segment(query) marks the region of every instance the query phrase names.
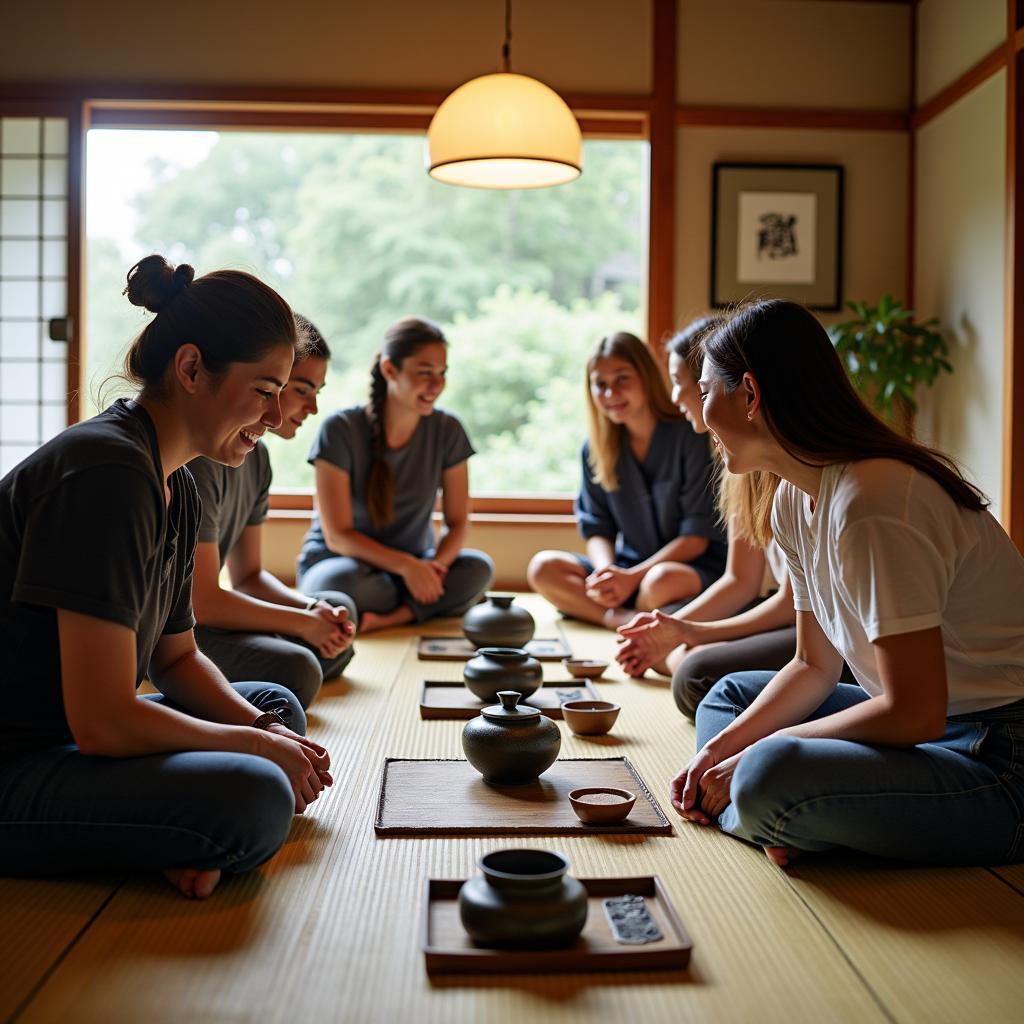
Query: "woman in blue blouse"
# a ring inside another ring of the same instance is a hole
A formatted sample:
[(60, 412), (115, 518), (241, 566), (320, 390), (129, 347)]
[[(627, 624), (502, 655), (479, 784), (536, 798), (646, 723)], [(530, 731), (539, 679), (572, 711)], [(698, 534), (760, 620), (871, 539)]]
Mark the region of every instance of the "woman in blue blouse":
[(665, 383), (647, 347), (634, 335), (621, 332), (602, 338), (587, 364), (589, 436), (582, 449), (582, 485), (575, 506), (578, 527), (586, 543), (586, 557), (563, 551), (542, 551), (532, 559), (528, 573), (531, 586), (567, 615), (613, 629), (629, 620), (636, 610), (647, 611), (689, 600), (720, 576), (724, 568), (726, 547), (715, 518), (708, 446), (671, 402)]

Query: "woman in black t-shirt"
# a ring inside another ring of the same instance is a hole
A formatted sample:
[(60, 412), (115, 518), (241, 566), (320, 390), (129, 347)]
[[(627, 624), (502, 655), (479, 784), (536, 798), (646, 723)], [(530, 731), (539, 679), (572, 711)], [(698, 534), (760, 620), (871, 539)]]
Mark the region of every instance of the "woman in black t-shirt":
[[(230, 684), (197, 649), (192, 634), (191, 584), (199, 513), (198, 492), (185, 464), (198, 455), (239, 467), (264, 431), (281, 424), (279, 396), (289, 375), (297, 343), (293, 314), (283, 299), (251, 275), (223, 270), (194, 280), (191, 266), (174, 268), (152, 255), (128, 272), (127, 296), (156, 315), (131, 346), (124, 368), (140, 394), (54, 437), (0, 481), (0, 640), (7, 655), (0, 685), (0, 872), (14, 874), (60, 873), (91, 868), (160, 868), (186, 896), (202, 898), (213, 892), (223, 870), (246, 871), (271, 857), (284, 841), (291, 821), (331, 783), (327, 751), (303, 737), (305, 718), (297, 700), (283, 687), (264, 682)], [(138, 699), (135, 690), (146, 675), (160, 692), (155, 699)]]

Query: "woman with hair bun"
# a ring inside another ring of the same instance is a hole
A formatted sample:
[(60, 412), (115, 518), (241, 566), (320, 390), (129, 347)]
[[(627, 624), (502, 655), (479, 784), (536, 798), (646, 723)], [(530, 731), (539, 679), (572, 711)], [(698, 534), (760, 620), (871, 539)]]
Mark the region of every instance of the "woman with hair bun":
[[(369, 404), (342, 409), (325, 419), (308, 459), (315, 468), (318, 514), (303, 544), (298, 566), (298, 588), (309, 595), (325, 590), (343, 591), (355, 601), (362, 633), (439, 616), (458, 615), (480, 599), (493, 577), (493, 564), (485, 553), (463, 548), (469, 513), (468, 458), (475, 452), (459, 419), (434, 406), (445, 386), (448, 344), (438, 324), (409, 316), (391, 325), (372, 368)], [(440, 489), (444, 529), (439, 542), (433, 534), (432, 513)]]
[[(944, 864), (991, 865), (1024, 860), (1024, 559), (987, 509), (987, 501), (946, 455), (897, 434), (870, 411), (856, 394), (824, 329), (809, 311), (792, 302), (768, 299), (741, 310), (705, 340), (701, 380), (705, 421), (716, 438), (730, 473), (768, 472), (776, 478), (773, 500), (758, 507), (753, 524), (756, 537), (772, 534), (786, 555), (797, 619), (796, 655), (780, 672), (737, 671), (722, 678), (696, 709), (697, 753), (671, 782), (670, 800), (683, 817), (763, 846), (772, 861), (783, 866), (802, 853), (844, 848), (889, 858)], [(844, 657), (860, 685), (838, 683)]]
[[(267, 681), (231, 684), (195, 647), (191, 587), (200, 510), (196, 486), (185, 464), (199, 455), (236, 468), (253, 452), (261, 435), (281, 423), (280, 396), (292, 366), (297, 342), (293, 312), (277, 293), (249, 274), (222, 270), (193, 280), (193, 268), (150, 255), (128, 271), (128, 300), (156, 314), (132, 344), (125, 361), (125, 376), (139, 392), (51, 439), (0, 480), (0, 636), (8, 660), (0, 682), (0, 874), (56, 874), (93, 869), (160, 869), (188, 898), (208, 897), (224, 872), (245, 872), (271, 857), (285, 840), (291, 821), (332, 782), (325, 748), (304, 738), (305, 716), (290, 691)], [(135, 696), (144, 676), (160, 691), (154, 700)]]
[(636, 611), (646, 611), (687, 600), (700, 593), (722, 574), (726, 547), (714, 516), (709, 448), (670, 400), (660, 369), (642, 340), (622, 331), (601, 339), (588, 361), (585, 374), (590, 431), (582, 450), (582, 483), (575, 507), (578, 528), (586, 543), (586, 557), (563, 551), (540, 551), (527, 568), (530, 586), (566, 614), (613, 630), (632, 619)]

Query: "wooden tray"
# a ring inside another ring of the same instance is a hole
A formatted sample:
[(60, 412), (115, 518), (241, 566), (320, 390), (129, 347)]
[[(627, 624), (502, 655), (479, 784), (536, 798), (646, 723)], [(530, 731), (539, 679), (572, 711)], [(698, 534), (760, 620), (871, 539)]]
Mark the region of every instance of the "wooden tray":
[[(425, 882), (421, 938), (427, 971), (431, 973), (544, 973), (582, 971), (612, 971), (632, 969), (681, 969), (689, 965), (692, 943), (658, 876), (642, 876), (634, 878), (579, 879), (588, 891), (589, 900), (587, 922), (581, 935), (570, 948), (551, 950), (495, 950), (477, 946), (464, 931), (458, 913), (457, 896), (463, 881), (429, 879)], [(647, 908), (660, 927), (663, 939), (640, 946), (619, 944), (613, 937), (601, 903), (604, 898), (627, 894), (640, 895), (645, 898)]]
[[(467, 638), (459, 636), (433, 636), (427, 635), (419, 638), (417, 650), (419, 660), (449, 660), (466, 661), (475, 656), (477, 650)], [(572, 657), (572, 652), (564, 640), (560, 638), (535, 638), (527, 643), (525, 650), (539, 661), (557, 661)]]
[[(384, 763), (374, 828), (378, 836), (523, 835), (578, 835), (615, 834), (672, 835), (674, 829), (628, 758), (559, 759), (535, 782), (518, 786), (488, 785), (466, 760), (387, 758)], [(628, 818), (616, 824), (596, 826), (583, 824), (575, 815), (566, 797), (569, 791), (582, 786), (606, 786), (627, 789), (637, 794), (637, 801)]]
[[(476, 717), (488, 703), (477, 699), (460, 681), (436, 681), (426, 680), (421, 691), (419, 710), (421, 719), (470, 719)], [(574, 680), (552, 681), (548, 680), (527, 699), (520, 702), (522, 706), (530, 706), (540, 709), (547, 717), (562, 720), (561, 703), (572, 700), (601, 700), (599, 693), (590, 680)]]

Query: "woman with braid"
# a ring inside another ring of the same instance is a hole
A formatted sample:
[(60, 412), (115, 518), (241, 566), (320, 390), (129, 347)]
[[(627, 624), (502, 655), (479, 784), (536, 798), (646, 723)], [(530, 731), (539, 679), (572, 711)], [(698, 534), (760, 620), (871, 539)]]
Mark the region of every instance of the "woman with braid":
[[(362, 633), (439, 616), (459, 615), (478, 600), (493, 579), (493, 563), (483, 552), (463, 548), (469, 513), (468, 458), (475, 452), (459, 419), (434, 407), (445, 385), (448, 343), (439, 327), (430, 321), (409, 317), (392, 324), (372, 368), (369, 404), (340, 410), (324, 420), (308, 459), (315, 469), (318, 515), (304, 541), (298, 564), (298, 589), (310, 595), (326, 590), (346, 592), (356, 603)], [(432, 513), (440, 489), (444, 527), (439, 543), (432, 528)]]

